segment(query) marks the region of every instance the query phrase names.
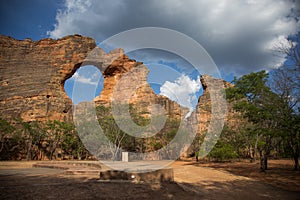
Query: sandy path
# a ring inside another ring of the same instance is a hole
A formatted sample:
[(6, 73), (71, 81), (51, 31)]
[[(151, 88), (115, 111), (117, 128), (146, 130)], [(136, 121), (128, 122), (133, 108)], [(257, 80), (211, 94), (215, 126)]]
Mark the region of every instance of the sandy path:
[(174, 169), (174, 179), (183, 189), (188, 191), (192, 191), (199, 195), (199, 199), (241, 199), (245, 200), (250, 199), (300, 199), (300, 193), (287, 191), (280, 189), (274, 187), (246, 177), (234, 175), (230, 173), (223, 171), (207, 167), (198, 167), (186, 162), (175, 162), (172, 166)]

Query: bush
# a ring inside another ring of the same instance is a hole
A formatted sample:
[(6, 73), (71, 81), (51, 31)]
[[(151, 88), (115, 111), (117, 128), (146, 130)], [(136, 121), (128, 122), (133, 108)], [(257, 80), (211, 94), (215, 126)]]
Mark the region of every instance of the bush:
[(233, 159), (238, 157), (238, 155), (234, 150), (233, 146), (229, 144), (223, 143), (222, 143), (218, 141), (217, 143), (212, 150), (208, 155), (209, 158), (212, 158), (218, 161), (223, 161)]

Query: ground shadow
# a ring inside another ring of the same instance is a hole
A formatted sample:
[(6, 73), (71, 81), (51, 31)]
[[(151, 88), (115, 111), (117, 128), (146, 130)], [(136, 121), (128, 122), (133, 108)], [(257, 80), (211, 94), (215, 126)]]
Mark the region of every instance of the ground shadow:
[(276, 187), (286, 190), (295, 191), (300, 192), (300, 171), (293, 170), (292, 163), (288, 160), (269, 160), (269, 169), (262, 173), (259, 167), (259, 162), (250, 163), (245, 161), (237, 162), (191, 162), (183, 164), (185, 165), (191, 165), (197, 167), (207, 167), (222, 171), (228, 172), (235, 175), (247, 177), (264, 183), (265, 184), (269, 184)]
[(0, 199), (198, 199), (193, 192), (186, 191), (175, 183), (138, 183), (123, 181), (102, 182), (95, 178), (90, 179), (85, 177), (75, 178), (74, 176), (66, 177), (62, 177), (55, 175), (49, 175), (45, 176), (39, 175), (30, 175), (19, 174), (15, 175), (0, 175)]

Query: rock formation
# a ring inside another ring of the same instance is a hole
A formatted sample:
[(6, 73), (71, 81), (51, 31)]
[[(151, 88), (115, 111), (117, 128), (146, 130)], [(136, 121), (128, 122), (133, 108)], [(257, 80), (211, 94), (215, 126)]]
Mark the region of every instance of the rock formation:
[[(0, 100), (0, 114), (5, 118), (21, 118), (25, 121), (65, 120), (70, 120), (72, 116), (71, 114), (72, 102), (67, 96), (64, 90), (64, 82), (73, 75), (80, 66), (92, 64), (98, 67), (105, 78), (104, 84), (104, 88), (100, 96), (95, 99), (96, 105), (110, 106), (113, 91), (117, 83), (123, 75), (135, 68), (134, 75), (126, 77), (130, 83), (131, 79), (135, 79), (133, 83), (140, 86), (130, 97), (130, 103), (135, 105), (139, 104), (138, 108), (144, 110), (144, 115), (149, 117), (151, 104), (159, 104), (166, 108), (168, 116), (179, 118), (181, 117), (181, 108), (177, 103), (170, 100), (166, 97), (155, 94), (147, 82), (148, 69), (142, 63), (128, 58), (121, 49), (117, 49), (107, 54), (101, 49), (96, 47), (95, 41), (91, 38), (75, 35), (56, 40), (50, 39), (45, 39), (35, 42), (30, 39), (26, 39), (22, 41), (5, 36), (0, 36), (0, 85), (1, 89)], [(130, 86), (121, 91), (125, 96), (131, 91)]]
[[(78, 35), (64, 37), (64, 38), (56, 40), (50, 39), (45, 39), (35, 42), (29, 39), (21, 41), (5, 36), (0, 36), (0, 115), (5, 118), (16, 118), (21, 117), (24, 121), (67, 120), (71, 120), (72, 102), (67, 96), (64, 90), (64, 82), (73, 75), (80, 66), (92, 64), (98, 67), (104, 76), (104, 87), (100, 95), (94, 99), (96, 105), (110, 106), (112, 100), (116, 101), (121, 100), (127, 101), (131, 104), (136, 105), (138, 110), (147, 118), (151, 113), (151, 105), (157, 104), (165, 108), (167, 116), (173, 118), (182, 119), (189, 110), (172, 101), (166, 97), (155, 94), (147, 81), (148, 68), (141, 63), (127, 57), (124, 53), (122, 49), (117, 49), (107, 54), (101, 49), (96, 46), (95, 41), (91, 38)], [(208, 76), (202, 76), (201, 80), (204, 91), (198, 102), (197, 111), (192, 114), (191, 119), (198, 117), (198, 123), (193, 125), (198, 129), (199, 134), (205, 133), (211, 120), (211, 102), (210, 93), (213, 88), (207, 84), (207, 80), (214, 81), (228, 87), (232, 85), (220, 79), (215, 79)]]
[(22, 41), (5, 36), (0, 36), (0, 116), (7, 118), (17, 118), (21, 117), (24, 121), (45, 120), (68, 120), (70, 117), (70, 113), (72, 106), (72, 102), (67, 96), (64, 90), (64, 82), (74, 74), (88, 54), (96, 45), (94, 39), (75, 35), (56, 40), (50, 39), (45, 39), (35, 42), (30, 39), (26, 39)]
[[(204, 91), (202, 96), (198, 99), (198, 102), (196, 110), (197, 116), (197, 127), (198, 133), (202, 134), (207, 133), (209, 125), (212, 119), (212, 106), (211, 93), (213, 88), (209, 85), (214, 85), (220, 87), (216, 89), (219, 90), (223, 90), (230, 87), (233, 87), (233, 85), (221, 79), (216, 79), (212, 77), (207, 75), (203, 75), (200, 80)], [(226, 122), (228, 118), (230, 114), (230, 113), (227, 112), (225, 116), (225, 117)], [(227, 109), (227, 105), (219, 105), (221, 106), (225, 106), (225, 112)], [(226, 91), (218, 91), (222, 93)], [(225, 95), (221, 98), (225, 99)], [(222, 102), (218, 102), (216, 103), (220, 103)]]
[(120, 104), (129, 104), (134, 105), (138, 112), (138, 113), (142, 113), (143, 117), (149, 117), (151, 114), (151, 109), (152, 105), (160, 105), (165, 110), (168, 117), (179, 119), (183, 118), (188, 111), (188, 109), (180, 106), (180, 105), (164, 96), (160, 95), (156, 95), (151, 87), (147, 81), (147, 76), (150, 70), (141, 62), (136, 62), (135, 60), (129, 59), (124, 53), (122, 56), (114, 60), (102, 73), (104, 77), (104, 86), (102, 91), (100, 95), (94, 99), (96, 105), (102, 105), (110, 107), (112, 102)]

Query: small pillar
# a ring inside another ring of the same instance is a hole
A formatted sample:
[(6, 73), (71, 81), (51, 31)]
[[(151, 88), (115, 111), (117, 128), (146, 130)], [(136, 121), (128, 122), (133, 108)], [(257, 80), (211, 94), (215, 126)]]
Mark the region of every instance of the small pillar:
[(129, 152), (122, 152), (122, 161), (125, 162), (129, 162)]

